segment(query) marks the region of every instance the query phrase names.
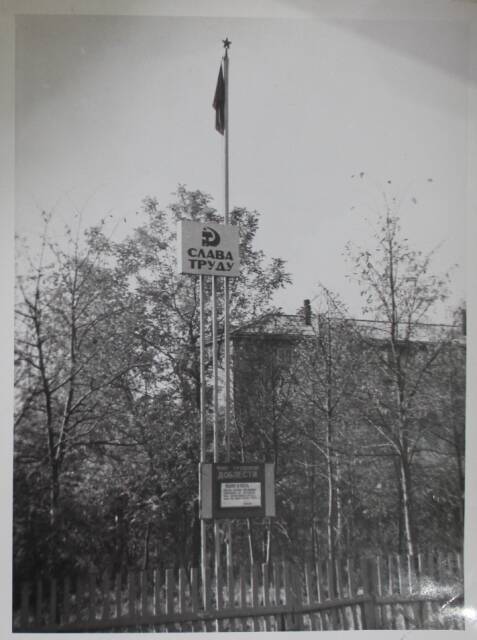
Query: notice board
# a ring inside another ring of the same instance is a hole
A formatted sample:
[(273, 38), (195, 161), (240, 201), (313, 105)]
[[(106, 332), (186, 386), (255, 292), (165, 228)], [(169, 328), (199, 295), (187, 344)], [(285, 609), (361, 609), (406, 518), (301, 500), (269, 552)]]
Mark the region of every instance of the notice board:
[(232, 518), (271, 517), (275, 516), (275, 489), (274, 464), (268, 463), (232, 464), (210, 463), (200, 465), (200, 486), (201, 492), (200, 517), (205, 519), (214, 518)]

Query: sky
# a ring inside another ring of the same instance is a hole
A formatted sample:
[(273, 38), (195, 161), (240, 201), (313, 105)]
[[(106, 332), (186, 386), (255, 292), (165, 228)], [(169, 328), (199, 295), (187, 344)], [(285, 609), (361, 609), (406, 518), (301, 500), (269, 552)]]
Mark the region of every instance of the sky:
[(469, 31), (466, 21), (412, 20), (373, 20), (67, 15), (27, 15), (16, 17), (15, 98), (15, 230), (35, 243), (41, 228), (41, 210), (53, 211), (57, 234), (75, 210), (81, 210), (85, 227), (112, 214), (117, 238), (122, 238), (139, 220), (137, 213), (145, 196), (155, 196), (164, 207), (173, 201), (178, 183), (210, 193), (219, 211), (223, 210), (223, 138), (214, 129), (213, 95), (222, 51), (221, 39), (230, 38), (230, 204), (260, 211), (261, 220), (257, 243), (269, 255), (285, 259), (294, 285), (276, 296), (275, 303), (293, 314), (306, 298), (315, 298), (319, 282), (339, 294), (353, 316), (360, 316), (359, 291), (346, 277), (350, 269), (343, 255), (346, 242), (367, 245), (377, 211), (382, 210), (382, 191), (399, 198), (404, 233), (416, 248), (427, 251), (440, 246), (433, 268), (439, 273), (454, 265), (451, 305), (465, 299), (465, 221), (468, 207)]

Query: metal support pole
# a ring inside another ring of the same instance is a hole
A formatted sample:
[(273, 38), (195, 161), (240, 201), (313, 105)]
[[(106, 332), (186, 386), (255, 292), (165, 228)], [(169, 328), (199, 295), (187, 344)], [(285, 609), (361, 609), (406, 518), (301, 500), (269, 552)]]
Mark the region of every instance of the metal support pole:
[[(213, 351), (212, 355), (213, 371), (213, 459), (214, 463), (218, 463), (218, 432), (219, 426), (218, 421), (219, 399), (218, 362), (218, 325), (217, 292), (218, 277), (213, 275), (212, 280), (212, 347)], [(220, 555), (220, 529), (218, 520), (214, 518), (214, 540), (215, 562), (216, 589), (219, 583), (219, 575), (221, 562)], [(219, 631), (219, 622), (217, 619), (216, 623), (217, 631)], [(217, 590), (216, 597), (218, 603), (219, 601), (219, 594)]]
[[(199, 281), (200, 330), (200, 464), (206, 463), (206, 393), (205, 370), (205, 276), (201, 275)], [(200, 521), (201, 541), (201, 571), (203, 594), (203, 604), (205, 610), (207, 606), (206, 579), (207, 566), (206, 521), (203, 517)], [(200, 480), (201, 474), (199, 474), (199, 495), (201, 500), (201, 493)]]
[(217, 297), (217, 284), (218, 276), (212, 276), (212, 354), (213, 376), (213, 459), (214, 463), (218, 462), (218, 420), (219, 398), (218, 365), (218, 320)]

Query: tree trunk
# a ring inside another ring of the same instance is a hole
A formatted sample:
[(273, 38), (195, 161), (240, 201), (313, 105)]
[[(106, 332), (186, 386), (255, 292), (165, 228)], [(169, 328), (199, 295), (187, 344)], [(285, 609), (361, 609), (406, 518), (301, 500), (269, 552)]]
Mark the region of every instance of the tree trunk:
[(265, 540), (264, 549), (264, 562), (268, 564), (271, 559), (271, 519), (267, 518), (266, 520), (264, 536)]
[(337, 453), (335, 456), (336, 460), (335, 469), (335, 482), (336, 510), (335, 544), (335, 549), (339, 556), (342, 551), (342, 532), (343, 528), (342, 521), (342, 506), (340, 484), (341, 472), (340, 468), (339, 457)]
[(49, 571), (54, 575), (56, 571), (58, 563), (58, 552), (60, 541), (60, 525), (59, 510), (60, 488), (60, 477), (58, 465), (55, 460), (51, 460), (51, 466), (50, 489), (50, 507), (49, 514), (50, 536), (50, 541), (48, 553), (48, 563)]
[(464, 518), (465, 510), (464, 512), (465, 496), (465, 475), (463, 461), (463, 454), (464, 448), (462, 444), (462, 437), (455, 425), (455, 417), (453, 420), (453, 425), (454, 447), (457, 477), (457, 485), (459, 490), (458, 513), (458, 534), (460, 539), (463, 540), (464, 532)]
[(145, 571), (148, 569), (149, 561), (149, 544), (151, 527), (151, 523), (149, 520), (146, 527), (144, 542), (144, 546), (142, 566), (142, 570)]
[(327, 523), (328, 560), (334, 564), (336, 553), (337, 523), (337, 504), (336, 481), (336, 475), (335, 456), (332, 445), (332, 419), (328, 415), (327, 422), (326, 451), (327, 461), (328, 502)]
[(411, 487), (410, 468), (407, 459), (401, 454), (399, 463), (401, 496), (402, 500), (402, 524), (406, 553), (410, 556), (415, 555), (415, 547), (412, 522), (411, 503)]
[(327, 532), (328, 554), (328, 558), (331, 563), (334, 559), (333, 528), (333, 492), (332, 469), (331, 455), (328, 453), (327, 465), (328, 487), (328, 500), (327, 523)]
[(317, 522), (313, 519), (312, 526), (312, 531), (311, 529), (312, 538), (313, 560), (313, 564), (316, 565), (319, 557), (319, 549), (318, 530), (318, 526)]
[(253, 538), (252, 533), (251, 519), (247, 518), (247, 536), (248, 540), (249, 554), (251, 566), (253, 566), (254, 562)]

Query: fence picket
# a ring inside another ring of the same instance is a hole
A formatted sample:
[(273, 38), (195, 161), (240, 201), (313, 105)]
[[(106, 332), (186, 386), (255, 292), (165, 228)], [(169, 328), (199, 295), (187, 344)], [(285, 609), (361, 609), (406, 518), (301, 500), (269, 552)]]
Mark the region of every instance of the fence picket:
[(395, 557), (396, 568), (397, 578), (397, 593), (401, 594), (403, 592), (402, 571), (401, 562), (401, 558), (399, 554), (396, 554)]
[(412, 563), (412, 556), (407, 555), (407, 560), (406, 564), (407, 572), (407, 583), (408, 593), (411, 594), (414, 592), (414, 575)]
[[(179, 613), (184, 614), (186, 611), (186, 580), (187, 582), (186, 570), (183, 568), (179, 568), (179, 583), (178, 587), (179, 593), (179, 599), (178, 603), (179, 609)], [(184, 631), (184, 626), (185, 625), (181, 624), (181, 631)]]
[[(334, 563), (329, 559), (326, 564), (326, 572), (327, 598), (328, 600), (332, 600), (336, 598), (335, 568)], [(329, 614), (328, 613), (332, 629), (341, 629), (341, 623), (338, 611), (334, 607)]]
[(70, 614), (71, 594), (70, 595), (71, 585), (70, 587), (71, 582), (69, 576), (65, 576), (63, 583), (63, 608), (62, 619), (63, 623), (67, 624), (70, 618)]
[[(343, 585), (343, 571), (344, 569), (348, 570), (348, 566), (341, 557), (336, 562), (337, 584), (337, 595), (339, 599), (343, 599), (348, 594), (348, 585)], [(343, 627), (346, 630), (350, 630), (354, 628), (352, 611), (349, 606), (340, 607), (340, 615)]]
[(161, 587), (160, 570), (157, 568), (153, 570), (153, 608), (152, 606), (153, 614), (156, 616), (160, 615), (161, 611)]
[(75, 606), (75, 618), (77, 622), (81, 622), (82, 618), (82, 609), (84, 597), (85, 588), (84, 579), (80, 576), (79, 576), (76, 583)]
[[(210, 572), (208, 567), (204, 567), (203, 575), (202, 577), (203, 581), (202, 586), (203, 591), (202, 594), (202, 598), (204, 611), (209, 611), (211, 608), (211, 593)], [(207, 633), (207, 623), (208, 622), (204, 621), (203, 626), (203, 630)]]
[(89, 576), (88, 601), (88, 618), (90, 623), (94, 621), (95, 619), (96, 592), (96, 574), (94, 571), (90, 571)]
[[(384, 569), (382, 560), (382, 556), (376, 556), (375, 563), (376, 561), (376, 592), (378, 596), (384, 595), (384, 574), (383, 576)], [(380, 605), (376, 605), (376, 622), (381, 629), (386, 629), (386, 616), (384, 607)]]
[[(447, 555), (448, 578), (451, 583), (453, 583), (461, 578), (459, 568), (459, 563), (458, 554), (455, 552), (449, 552)], [(452, 629), (463, 629), (462, 622), (462, 617), (455, 615), (457, 616), (450, 616), (450, 620), (448, 617), (448, 622)]]
[(138, 605), (140, 602), (140, 615), (143, 619), (147, 614), (147, 601), (148, 603), (147, 596), (148, 596), (147, 592), (148, 584), (147, 575), (147, 571), (143, 569), (139, 573), (139, 584)]
[(450, 573), (453, 580), (462, 578), (460, 567), (460, 554), (456, 552), (449, 552), (448, 556), (448, 562)]
[(381, 567), (382, 561), (381, 556), (376, 556), (376, 580), (377, 578), (376, 588), (377, 594), (382, 595), (383, 593), (383, 586), (382, 565)]
[(461, 578), (463, 577), (462, 566), (462, 558), (461, 553), (457, 552), (456, 551), (455, 557), (456, 555), (456, 564), (458, 572), (458, 576)]
[[(310, 565), (307, 561), (305, 564), (305, 579), (306, 599), (306, 603), (310, 605), (313, 601), (313, 588), (312, 573)], [(311, 630), (313, 631), (318, 629), (316, 614), (310, 613), (309, 615), (309, 619)]]
[(229, 554), (227, 552), (226, 557), (226, 576), (227, 598), (227, 607), (233, 607), (235, 603), (234, 577), (233, 567), (230, 560)]
[[(383, 565), (380, 558), (362, 560), (357, 574), (353, 560), (339, 558), (333, 564), (324, 560), (324, 573), (319, 559), (313, 567), (309, 561), (299, 568), (287, 562), (250, 566), (250, 579), (245, 565), (241, 565), (235, 583), (233, 571), (224, 567), (212, 584), (207, 571), (200, 595), (198, 568), (191, 569), (189, 577), (184, 568), (166, 570), (163, 586), (159, 570), (127, 573), (124, 593), (121, 572), (112, 577), (111, 571), (93, 572), (78, 577), (73, 593), (69, 577), (59, 582), (38, 578), (33, 585), (21, 584), (18, 610), (14, 611), (14, 630), (37, 631), (102, 631), (116, 628), (137, 630), (153, 624), (155, 631), (192, 631), (216, 629), (229, 630), (297, 630), (382, 629), (461, 628), (463, 623), (453, 615), (452, 607), (441, 607), (451, 598), (461, 570), (461, 562), (457, 555), (436, 551), (414, 557), (392, 555), (387, 557)], [(151, 615), (157, 616), (159, 620), (151, 621)]]
[(116, 614), (117, 619), (121, 618), (122, 614), (122, 575), (119, 571), (115, 578), (114, 589), (114, 595)]
[[(405, 611), (405, 607), (401, 604), (395, 604), (395, 612), (394, 616), (396, 629), (407, 629), (407, 625)], [(396, 589), (396, 594), (403, 594), (403, 580), (402, 569), (401, 556), (397, 553), (394, 558), (395, 559), (396, 573), (397, 582)]]
[[(438, 563), (439, 559), (436, 550), (430, 551), (428, 556), (429, 576), (432, 591), (436, 591), (440, 578), (441, 574), (441, 570)], [(431, 611), (433, 623), (436, 629), (440, 627), (440, 617), (439, 612), (440, 608), (438, 603), (432, 602), (431, 605)]]
[[(217, 611), (223, 610), (223, 589), (222, 568), (219, 563), (216, 567), (216, 607)], [(217, 631), (222, 631), (222, 622), (220, 618), (217, 618), (216, 623), (216, 627)]]
[(58, 613), (57, 608), (57, 582), (55, 578), (50, 579), (49, 608), (49, 623), (51, 626), (55, 626), (57, 622)]
[(23, 631), (29, 626), (29, 612), (30, 590), (30, 584), (27, 582), (22, 585), (21, 594), (20, 626)]
[[(323, 602), (324, 597), (323, 592), (323, 574), (322, 567), (319, 560), (316, 560), (315, 565), (316, 582), (317, 600), (319, 603)], [(319, 617), (321, 626), (321, 630), (325, 630), (330, 628), (328, 615), (327, 612), (319, 612)]]
[(165, 612), (169, 615), (174, 613), (174, 601), (173, 597), (174, 581), (174, 573), (172, 569), (166, 569), (165, 582), (166, 600), (165, 605)]
[[(443, 562), (443, 554), (437, 550), (435, 548), (432, 553), (432, 575), (431, 579), (435, 592), (439, 589), (438, 585), (446, 580), (446, 571)], [(443, 621), (443, 617), (440, 604), (436, 602), (432, 603), (433, 617), (437, 628), (441, 628)]]
[[(258, 597), (258, 593), (259, 589), (258, 584), (258, 569), (256, 564), (254, 563), (251, 568), (251, 585), (252, 601), (251, 603), (253, 608), (258, 608), (259, 604)], [(254, 615), (252, 622), (253, 627), (253, 631), (260, 631), (260, 621), (258, 617)]]
[[(241, 565), (239, 575), (239, 584), (240, 604), (240, 608), (244, 608), (247, 606), (246, 597), (246, 586), (245, 569), (243, 565)], [(242, 618), (240, 623), (241, 625), (241, 630), (244, 631), (246, 630), (246, 620)]]
[[(436, 554), (436, 568), (435, 581), (438, 585), (450, 581), (450, 575), (448, 570), (447, 555), (438, 550)], [(441, 607), (437, 603), (435, 608), (437, 619), (439, 623), (439, 628), (443, 628), (445, 624), (444, 613)]]
[(437, 582), (445, 581), (448, 577), (447, 557), (444, 553), (439, 550), (437, 552), (437, 560), (436, 564), (437, 568), (435, 577)]
[(41, 626), (42, 620), (42, 615), (43, 593), (43, 584), (41, 578), (38, 578), (36, 582), (36, 595), (35, 626)]
[[(283, 581), (285, 604), (289, 607), (293, 607), (293, 602), (290, 581), (290, 568), (288, 563), (285, 560), (282, 565), (283, 575)], [(291, 613), (284, 615), (284, 622), (282, 630), (287, 631), (293, 629), (293, 623)]]
[[(394, 590), (393, 577), (393, 569), (392, 556), (388, 554), (383, 560), (383, 589), (387, 596), (391, 596)], [(385, 629), (389, 629), (390, 630), (394, 628), (393, 621), (393, 606), (390, 604), (386, 604), (381, 608), (382, 614), (382, 621)]]
[(131, 620), (135, 620), (136, 616), (136, 573), (132, 570), (128, 572), (128, 618)]
[[(341, 558), (336, 558), (334, 565), (335, 579), (335, 591), (337, 599), (342, 599), (343, 595), (342, 589), (341, 570)], [(337, 615), (338, 613), (340, 627), (343, 629), (348, 629), (345, 610), (341, 607), (337, 608)]]
[[(303, 597), (302, 582), (302, 572), (296, 569), (292, 568), (292, 580), (293, 594), (294, 606), (297, 610), (301, 605)], [(302, 612), (296, 610), (293, 615), (294, 619), (294, 628), (297, 630), (303, 630), (304, 626), (304, 616)]]
[(109, 571), (105, 570), (103, 574), (102, 583), (102, 610), (101, 619), (104, 620), (109, 619), (110, 613), (110, 604), (109, 600), (110, 586), (110, 580)]
[[(262, 563), (262, 579), (263, 599), (263, 603), (264, 607), (270, 607), (270, 596), (269, 571), (269, 567), (268, 563)], [(271, 631), (271, 622), (269, 616), (265, 616), (264, 619), (265, 631)]]
[[(432, 577), (432, 557), (429, 552), (420, 554), (421, 558), (420, 557), (421, 576), (422, 584), (428, 589), (431, 583)], [(434, 628), (433, 624), (432, 605), (428, 602), (422, 602), (423, 613), (423, 617), (426, 622), (426, 626), (430, 629)]]
[(375, 603), (374, 601), (376, 584), (375, 571), (375, 566), (372, 560), (363, 558), (361, 560), (361, 575), (364, 595), (368, 596), (371, 600), (364, 603), (364, 618), (363, 629), (368, 630), (377, 629), (377, 622), (375, 614)]
[[(347, 575), (348, 597), (352, 599), (356, 594), (356, 589), (355, 578), (354, 565), (348, 557), (346, 565), (347, 567)], [(353, 629), (357, 630), (361, 628), (359, 617), (359, 608), (355, 605), (351, 607), (353, 622)]]
[[(403, 566), (403, 593), (407, 596), (411, 596), (413, 587), (412, 580), (411, 564), (410, 560), (411, 556), (406, 556), (406, 558), (400, 560)], [(417, 628), (417, 624), (416, 620), (417, 616), (415, 605), (413, 602), (404, 605), (404, 612), (406, 624), (406, 629), (413, 629)]]
[[(191, 611), (195, 613), (199, 609), (198, 586), (198, 568), (192, 568), (191, 570), (190, 591)], [(196, 626), (193, 621), (191, 624), (192, 631), (196, 631)]]
[(279, 605), (281, 601), (280, 596), (280, 568), (278, 563), (274, 562), (272, 565), (272, 570), (273, 592), (273, 602), (275, 606)]

